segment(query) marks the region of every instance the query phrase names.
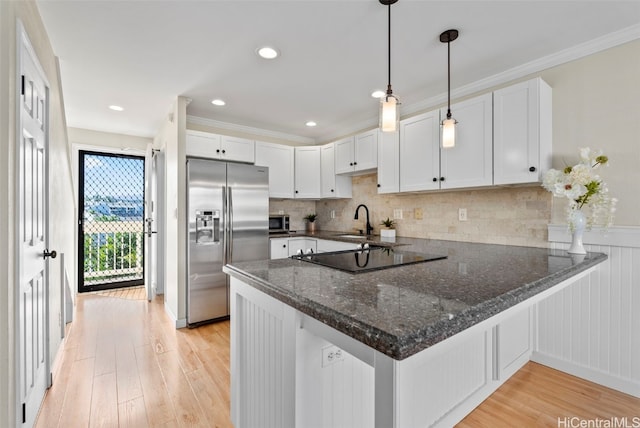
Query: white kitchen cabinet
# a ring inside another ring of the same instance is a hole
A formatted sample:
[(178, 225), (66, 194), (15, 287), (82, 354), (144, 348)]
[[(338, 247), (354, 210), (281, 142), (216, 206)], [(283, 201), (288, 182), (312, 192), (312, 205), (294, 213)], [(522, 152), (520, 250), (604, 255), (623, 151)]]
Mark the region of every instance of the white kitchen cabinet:
[(271, 238), (270, 241), (270, 259), (278, 259), (287, 258), (289, 255), (289, 247), (288, 238)]
[[(446, 189), (489, 186), (493, 184), (492, 118), (492, 93), (476, 97), (451, 105), (451, 109), (453, 116), (458, 122), (456, 126), (456, 142), (454, 148), (440, 148), (440, 171), (439, 180), (441, 189)], [(441, 109), (440, 117), (446, 117), (446, 109)]]
[(305, 199), (319, 199), (321, 196), (321, 146), (304, 146), (294, 148), (295, 162), (295, 186), (294, 197)]
[(542, 174), (551, 168), (552, 136), (552, 90), (542, 79), (537, 78), (494, 91), (494, 122), (493, 126), (494, 138), (494, 184), (499, 185), (506, 184), (533, 183), (542, 181)]
[(392, 193), (400, 192), (400, 152), (399, 131), (393, 132), (383, 132), (379, 131), (378, 146), (378, 158), (377, 181), (378, 194)]
[(519, 312), (514, 314), (503, 321), (496, 327), (496, 337), (497, 353), (496, 360), (497, 378), (504, 381), (517, 372), (522, 366), (528, 362), (532, 354), (533, 336), (533, 326), (531, 318), (531, 308), (526, 308)]
[(318, 239), (316, 242), (317, 253), (325, 252), (329, 252), (351, 250), (356, 249), (359, 244), (347, 242), (337, 241), (322, 239)]
[(336, 175), (335, 170), (335, 147), (334, 142), (321, 147), (321, 198), (352, 198), (352, 181), (351, 177), (339, 175)]
[(187, 130), (186, 135), (186, 155), (190, 156), (221, 160), (254, 163), (255, 159), (255, 141), (242, 138), (233, 137), (192, 130)]
[(316, 239), (303, 237), (298, 238), (289, 238), (288, 243), (288, 256), (292, 256), (297, 254), (301, 250), (305, 253), (312, 251), (313, 253), (317, 252)]
[(335, 164), (336, 174), (360, 175), (372, 172), (377, 168), (378, 142), (378, 130), (374, 129), (359, 134), (355, 136), (342, 139), (335, 142)]
[(440, 156), (439, 151), (439, 111), (435, 110), (400, 121), (400, 139), (399, 148), (400, 168), (399, 187), (401, 192), (412, 191), (432, 190), (439, 189)]
[(294, 148), (291, 146), (256, 141), (255, 146), (255, 165), (265, 166), (269, 168), (269, 197), (274, 198), (294, 198)]

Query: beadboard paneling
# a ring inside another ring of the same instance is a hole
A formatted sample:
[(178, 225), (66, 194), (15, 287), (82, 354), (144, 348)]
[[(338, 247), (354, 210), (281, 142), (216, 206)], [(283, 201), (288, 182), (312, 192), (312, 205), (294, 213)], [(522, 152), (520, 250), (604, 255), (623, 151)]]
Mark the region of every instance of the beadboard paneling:
[[(586, 233), (584, 237), (585, 247), (588, 251), (605, 253), (610, 257), (607, 261), (599, 265), (599, 269), (556, 294), (539, 303), (537, 309), (538, 330), (536, 351), (532, 359), (559, 369), (636, 396), (640, 396), (640, 228), (626, 228), (618, 227), (605, 232), (598, 230)], [(564, 226), (549, 226), (549, 235), (552, 249), (567, 249), (569, 245), (569, 235)]]

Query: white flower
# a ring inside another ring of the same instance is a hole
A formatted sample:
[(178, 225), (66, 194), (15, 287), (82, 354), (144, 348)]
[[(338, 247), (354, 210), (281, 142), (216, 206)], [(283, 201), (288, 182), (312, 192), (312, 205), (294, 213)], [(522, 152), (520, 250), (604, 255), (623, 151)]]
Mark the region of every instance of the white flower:
[(601, 150), (592, 150), (588, 148), (580, 148), (580, 162), (572, 167), (568, 166), (562, 171), (551, 169), (544, 174), (542, 186), (556, 197), (565, 197), (569, 199), (568, 210), (568, 223), (572, 228), (573, 211), (585, 208), (590, 208), (587, 224), (589, 228), (596, 224), (601, 224), (606, 227), (611, 226), (617, 200), (609, 196), (607, 186), (593, 170), (608, 162), (608, 158), (604, 156)]

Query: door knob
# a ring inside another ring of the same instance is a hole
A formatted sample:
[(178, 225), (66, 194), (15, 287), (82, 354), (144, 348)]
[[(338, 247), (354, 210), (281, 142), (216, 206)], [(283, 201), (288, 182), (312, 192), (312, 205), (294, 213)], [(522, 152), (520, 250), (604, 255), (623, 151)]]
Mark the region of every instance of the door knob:
[(48, 258), (46, 257), (50, 257), (55, 259), (57, 256), (57, 252), (54, 250), (53, 249), (50, 253), (48, 249), (45, 249), (44, 253), (43, 254), (43, 258), (46, 259)]

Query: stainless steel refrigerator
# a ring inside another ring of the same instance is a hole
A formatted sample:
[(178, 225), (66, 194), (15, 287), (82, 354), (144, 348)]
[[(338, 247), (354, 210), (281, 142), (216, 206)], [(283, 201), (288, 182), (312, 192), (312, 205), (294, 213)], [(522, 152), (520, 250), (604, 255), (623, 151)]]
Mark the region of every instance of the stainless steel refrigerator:
[(229, 318), (229, 277), (221, 271), (224, 265), (232, 262), (268, 259), (268, 168), (249, 165), (197, 159), (187, 159), (188, 208), (187, 299), (187, 323), (192, 326), (205, 322)]

